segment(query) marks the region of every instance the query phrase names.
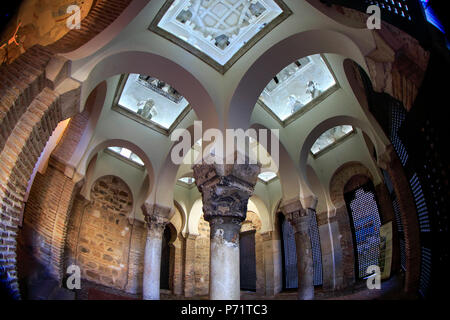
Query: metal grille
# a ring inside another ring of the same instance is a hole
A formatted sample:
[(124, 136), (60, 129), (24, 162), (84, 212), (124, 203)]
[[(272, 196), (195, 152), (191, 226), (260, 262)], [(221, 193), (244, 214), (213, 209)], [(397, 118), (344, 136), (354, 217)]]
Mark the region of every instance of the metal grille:
[(422, 246), (421, 251), (421, 272), (420, 277), (419, 290), (420, 294), (424, 297), (426, 297), (431, 286), (431, 270), (432, 262), (431, 249)]
[(240, 233), (240, 286), (242, 290), (256, 291), (256, 263), (255, 240), (255, 230)]
[(313, 215), (311, 221), (309, 230), (311, 242), (312, 252), (312, 256), (314, 272), (314, 278), (313, 283), (315, 287), (323, 284), (322, 272), (321, 247), (320, 240), (319, 231), (317, 223), (316, 212), (313, 212)]
[(399, 136), (398, 137), (398, 132), (402, 124), (406, 117), (406, 113), (405, 109), (401, 106), (397, 105), (392, 105), (392, 118), (390, 132), (391, 132), (390, 136), (392, 144), (403, 166), (405, 166), (409, 156), (406, 149)]
[(297, 260), (296, 249), (294, 231), (292, 227), (288, 221), (284, 218), (282, 225), (283, 244), (284, 254), (284, 278), (285, 288), (288, 289), (298, 288), (298, 283)]
[(406, 253), (405, 242), (404, 238), (401, 238), (399, 242), (400, 242), (400, 260), (402, 269), (406, 271)]
[(380, 229), (381, 223), (378, 209), (373, 190), (366, 185), (351, 192), (348, 199), (352, 199), (349, 202), (354, 231), (354, 236), (356, 243), (356, 247), (358, 267), (358, 277), (362, 278), (366, 276), (366, 271), (369, 266), (379, 264), (380, 242)]
[(421, 185), (416, 173), (414, 173), (410, 180), (410, 184), (417, 210), (420, 230), (422, 232), (431, 232), (431, 228), (428, 210)]
[(412, 20), (409, 9), (408, 4), (409, 0), (389, 0), (371, 1), (367, 0), (365, 1), (367, 5), (375, 5), (379, 6), (382, 11), (388, 12), (404, 18), (410, 21)]

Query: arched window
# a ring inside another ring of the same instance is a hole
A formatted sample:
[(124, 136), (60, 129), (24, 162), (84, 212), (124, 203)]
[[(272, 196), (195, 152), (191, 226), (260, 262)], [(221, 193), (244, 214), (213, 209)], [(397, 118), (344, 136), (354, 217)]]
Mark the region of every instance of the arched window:
[[(294, 231), (292, 226), (285, 218), (283, 214), (279, 214), (280, 218), (280, 222), (282, 239), (283, 278), (283, 285), (284, 289), (293, 289), (298, 288), (298, 282), (297, 259), (295, 239)], [(311, 243), (314, 275), (313, 282), (313, 286), (320, 286), (323, 284), (322, 269), (322, 258), (319, 231), (317, 223), (316, 215), (314, 212), (310, 225), (309, 232)]]
[(380, 243), (380, 232), (381, 222), (373, 184), (370, 180), (369, 182), (351, 191), (345, 193), (344, 196), (351, 222), (352, 232), (354, 244), (355, 256), (356, 277), (360, 279), (367, 276), (367, 268), (372, 265), (379, 265)]

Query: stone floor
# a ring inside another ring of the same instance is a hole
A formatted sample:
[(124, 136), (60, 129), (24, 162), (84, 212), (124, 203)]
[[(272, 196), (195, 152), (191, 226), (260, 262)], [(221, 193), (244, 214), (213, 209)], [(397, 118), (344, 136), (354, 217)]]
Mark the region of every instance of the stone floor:
[[(364, 281), (357, 284), (352, 288), (346, 290), (333, 292), (324, 290), (317, 288), (315, 292), (315, 300), (390, 300), (413, 299), (415, 298), (408, 296), (402, 291), (403, 276), (394, 276), (390, 279), (382, 282), (382, 288), (379, 290), (368, 290)], [(128, 294), (122, 291), (83, 281), (82, 286), (83, 290), (78, 291), (76, 295), (76, 299), (81, 300), (139, 300), (143, 298), (138, 295)], [(294, 291), (282, 292), (274, 296), (260, 296), (253, 292), (241, 292), (241, 300), (297, 300), (297, 292), (293, 290)], [(181, 296), (171, 294), (169, 290), (161, 290), (161, 300), (207, 300), (208, 296), (197, 296), (188, 298)]]

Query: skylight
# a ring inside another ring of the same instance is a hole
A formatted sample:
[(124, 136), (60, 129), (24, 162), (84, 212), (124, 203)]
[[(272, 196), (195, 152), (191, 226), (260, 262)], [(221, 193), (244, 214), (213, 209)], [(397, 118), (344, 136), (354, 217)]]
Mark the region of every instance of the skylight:
[(142, 121), (148, 123), (152, 123), (166, 130), (170, 129), (188, 107), (188, 102), (175, 88), (164, 82), (152, 77), (136, 74), (130, 74), (125, 80), (117, 103), (119, 107), (124, 108), (136, 116)]
[(263, 107), (268, 108), (270, 112), (276, 116), (281, 123), (295, 114), (307, 110), (308, 106), (312, 106), (312, 102), (316, 101), (331, 91), (335, 87), (336, 83), (334, 76), (321, 55), (317, 54), (300, 59), (289, 65), (280, 72), (271, 80), (263, 91), (260, 97)]
[(191, 177), (181, 177), (183, 178), (179, 178), (178, 181), (182, 182), (182, 183), (187, 185), (189, 186), (193, 186), (194, 182), (195, 182), (195, 178)]
[(338, 126), (333, 128), (326, 131), (318, 138), (314, 144), (311, 149), (312, 154), (315, 155), (337, 143), (345, 137), (354, 132), (354, 128), (349, 125)]
[(176, 43), (210, 64), (218, 70), (227, 71), (222, 67), (240, 56), (240, 51), (246, 51), (249, 44), (251, 45), (288, 16), (291, 12), (281, 0), (169, 0), (162, 8), (150, 27), (150, 29)]
[(277, 175), (276, 173), (267, 171), (268, 172), (263, 172), (258, 175), (258, 178), (267, 183), (271, 181), (277, 177)]
[(133, 162), (141, 166), (144, 166), (144, 162), (142, 161), (140, 157), (135, 154), (130, 150), (125, 148), (119, 147), (108, 147), (107, 149), (121, 156), (122, 157), (132, 161)]

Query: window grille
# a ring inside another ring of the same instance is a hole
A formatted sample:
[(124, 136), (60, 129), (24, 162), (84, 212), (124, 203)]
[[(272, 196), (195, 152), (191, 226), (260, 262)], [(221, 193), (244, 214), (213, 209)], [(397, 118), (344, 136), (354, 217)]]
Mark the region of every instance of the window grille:
[(351, 213), (351, 219), (353, 226), (353, 234), (356, 245), (356, 253), (357, 274), (358, 278), (362, 278), (368, 275), (366, 272), (368, 267), (372, 265), (379, 265), (380, 241), (380, 232), (381, 222), (372, 184), (366, 184), (366, 185), (346, 194), (346, 201)]

